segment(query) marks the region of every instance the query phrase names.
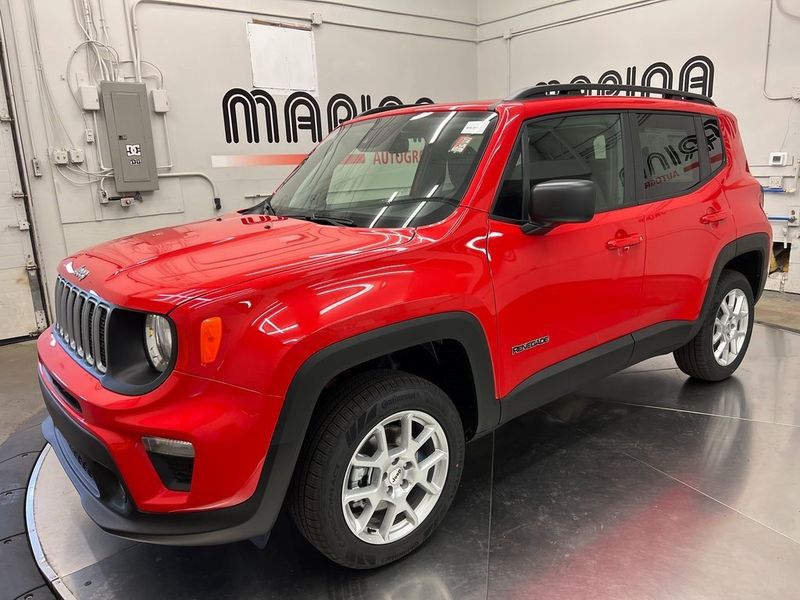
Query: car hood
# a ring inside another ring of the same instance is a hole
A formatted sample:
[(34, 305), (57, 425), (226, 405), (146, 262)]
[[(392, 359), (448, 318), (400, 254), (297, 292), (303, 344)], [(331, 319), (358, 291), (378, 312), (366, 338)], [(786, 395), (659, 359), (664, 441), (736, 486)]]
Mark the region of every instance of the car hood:
[(233, 213), (215, 219), (149, 231), (113, 240), (77, 253), (63, 260), (58, 272), (68, 281), (114, 304), (154, 312), (165, 312), (183, 302), (240, 282), (287, 270), (313, 269), (366, 252), (382, 252), (408, 243), (415, 235), (412, 229), (370, 229), (323, 225), (291, 218)]

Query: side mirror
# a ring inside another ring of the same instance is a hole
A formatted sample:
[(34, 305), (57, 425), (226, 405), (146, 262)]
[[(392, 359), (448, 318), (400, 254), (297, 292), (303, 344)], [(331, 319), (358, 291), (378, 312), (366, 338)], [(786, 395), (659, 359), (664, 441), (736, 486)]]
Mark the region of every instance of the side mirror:
[(595, 213), (596, 186), (594, 182), (589, 180), (567, 179), (561, 179), (544, 182), (533, 186), (531, 191), (530, 212), (529, 216), (530, 222), (523, 225), (523, 232), (528, 233), (536, 233), (546, 231), (560, 224), (588, 222), (592, 219)]

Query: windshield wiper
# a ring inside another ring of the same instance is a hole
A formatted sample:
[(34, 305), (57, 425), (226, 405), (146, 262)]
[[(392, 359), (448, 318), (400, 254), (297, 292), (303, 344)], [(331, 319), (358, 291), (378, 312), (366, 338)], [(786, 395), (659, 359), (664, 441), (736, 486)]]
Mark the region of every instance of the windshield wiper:
[(336, 225), (352, 227), (356, 226), (355, 221), (345, 218), (328, 215), (327, 213), (311, 212), (313, 213), (297, 214), (283, 214), (279, 216), (283, 217), (304, 220), (317, 223), (324, 223)]
[(428, 197), (421, 196), (417, 197), (412, 197), (390, 200), (388, 199), (377, 202), (372, 202), (356, 203), (353, 205), (336, 209), (329, 209), (329, 211), (345, 212), (352, 211), (357, 211), (363, 208), (385, 207), (398, 205), (411, 204), (415, 204), (423, 202), (434, 202), (448, 204), (454, 206), (459, 206), (460, 202), (449, 197), (433, 196)]
[[(263, 196), (264, 199), (260, 202), (248, 208), (237, 211), (241, 214), (270, 214), (276, 216), (278, 216), (274, 208), (271, 204), (272, 194)], [(255, 197), (261, 196), (259, 195)]]
[(266, 197), (261, 204), (262, 214), (270, 214), (274, 216), (278, 216), (275, 210), (271, 203), (272, 195)]

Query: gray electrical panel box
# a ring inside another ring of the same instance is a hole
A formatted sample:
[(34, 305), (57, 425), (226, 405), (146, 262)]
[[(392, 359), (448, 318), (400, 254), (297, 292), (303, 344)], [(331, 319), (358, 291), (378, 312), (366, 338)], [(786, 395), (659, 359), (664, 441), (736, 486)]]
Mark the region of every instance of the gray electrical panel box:
[(138, 83), (101, 81), (100, 89), (113, 170), (117, 192), (140, 192), (158, 190), (158, 180), (149, 105), (147, 98), (146, 85)]

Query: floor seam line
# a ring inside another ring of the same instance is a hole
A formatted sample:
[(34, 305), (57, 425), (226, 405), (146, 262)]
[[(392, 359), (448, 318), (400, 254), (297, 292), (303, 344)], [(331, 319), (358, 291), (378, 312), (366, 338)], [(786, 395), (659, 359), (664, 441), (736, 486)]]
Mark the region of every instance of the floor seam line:
[(490, 473), (489, 502), (489, 514), (488, 523), (487, 546), (486, 582), (486, 600), (489, 600), (490, 573), (491, 553), (491, 546), (492, 528), (494, 481), (495, 454), (496, 438), (494, 430), (492, 433), (492, 447)]
[(93, 563), (68, 572), (57, 574), (57, 579), (63, 580), (71, 577), (91, 567), (98, 565), (104, 561), (141, 546), (141, 542), (132, 542), (131, 545), (123, 547), (116, 551), (115, 551), (99, 560)]
[(5, 459), (0, 460), (0, 466), (7, 462), (26, 455), (33, 454), (39, 454), (42, 450), (33, 450), (29, 451), (25, 451), (9, 457)]
[(747, 519), (800, 546), (800, 540), (797, 540), (786, 534), (733, 507), (684, 481), (657, 467), (624, 451), (620, 451), (626, 456), (680, 484)]
[[(649, 463), (648, 462), (620, 449), (619, 453), (692, 490), (697, 493), (722, 506), (750, 521), (757, 524), (790, 541), (797, 545), (800, 545), (800, 540), (797, 540), (750, 516), (703, 491), (687, 483)], [(598, 437), (591, 433), (586, 431), (579, 426), (555, 417), (558, 420), (573, 427), (578, 431), (590, 438), (602, 443), (603, 439)]]
[(637, 403), (623, 402), (618, 400), (602, 399), (596, 398), (589, 396), (588, 398), (602, 402), (612, 403), (625, 406), (633, 406), (657, 410), (662, 410), (674, 412), (698, 415), (742, 421), (759, 424), (772, 425), (794, 428), (800, 428), (800, 425), (755, 419), (734, 416), (732, 415), (725, 415), (685, 409), (678, 409), (670, 407), (663, 407)]
[(620, 371), (613, 374), (613, 376), (620, 375), (629, 375), (646, 373), (661, 372), (666, 371), (679, 370), (678, 367), (665, 367), (663, 368), (646, 369), (626, 370)]

